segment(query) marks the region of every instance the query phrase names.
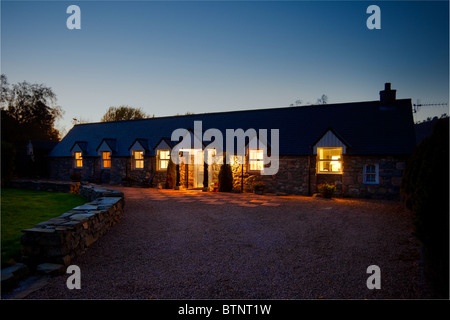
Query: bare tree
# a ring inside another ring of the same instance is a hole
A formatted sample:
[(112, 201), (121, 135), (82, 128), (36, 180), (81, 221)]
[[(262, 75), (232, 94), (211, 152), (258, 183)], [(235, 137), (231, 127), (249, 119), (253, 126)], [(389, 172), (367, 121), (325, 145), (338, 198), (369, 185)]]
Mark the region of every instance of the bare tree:
[(328, 99), (327, 95), (324, 94), (320, 97), (322, 98), (317, 99), (316, 104), (327, 104), (328, 100)]
[[(319, 98), (317, 99), (315, 104), (327, 104), (328, 102), (328, 96), (324, 94)], [(301, 106), (303, 104), (303, 100), (298, 99), (298, 100), (295, 101), (295, 103), (288, 105), (291, 107)], [(303, 105), (311, 105), (312, 103), (308, 101)]]

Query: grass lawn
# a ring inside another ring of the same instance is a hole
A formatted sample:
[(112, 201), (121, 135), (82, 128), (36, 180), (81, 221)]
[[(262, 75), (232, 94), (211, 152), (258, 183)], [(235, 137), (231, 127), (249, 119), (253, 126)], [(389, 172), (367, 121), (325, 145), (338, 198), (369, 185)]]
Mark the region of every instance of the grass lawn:
[(2, 267), (6, 266), (10, 259), (19, 260), (21, 252), (21, 245), (20, 240), (22, 235), (21, 230), (30, 228), (39, 223), (60, 215), (79, 205), (86, 203), (86, 199), (79, 195), (63, 193), (27, 190), (6, 188), (1, 188), (1, 257)]

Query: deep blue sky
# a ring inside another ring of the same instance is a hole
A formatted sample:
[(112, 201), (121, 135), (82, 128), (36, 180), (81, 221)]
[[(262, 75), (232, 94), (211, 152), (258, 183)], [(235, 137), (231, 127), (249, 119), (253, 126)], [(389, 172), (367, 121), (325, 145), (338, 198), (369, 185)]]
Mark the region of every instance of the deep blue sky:
[[(73, 116), (98, 122), (109, 106), (129, 105), (143, 108), (146, 113), (163, 116), (192, 112), (196, 113), (289, 106), (298, 99), (313, 103), (323, 94), (327, 94), (330, 103), (377, 100), (385, 82), (391, 82), (399, 98), (420, 99), (422, 103), (449, 102), (449, 7), (447, 1), (430, 2), (408, 1), (230, 1), (182, 1), (70, 1), (1, 1), (1, 72), (7, 75), (9, 83), (24, 81), (45, 84), (53, 89), (66, 115), (59, 125), (69, 130)], [(381, 30), (370, 30), (366, 28), (367, 6), (377, 4), (381, 10)], [(81, 30), (68, 30), (66, 7), (76, 3), (81, 9)], [(415, 115), (418, 120), (449, 111), (448, 106), (423, 108)]]

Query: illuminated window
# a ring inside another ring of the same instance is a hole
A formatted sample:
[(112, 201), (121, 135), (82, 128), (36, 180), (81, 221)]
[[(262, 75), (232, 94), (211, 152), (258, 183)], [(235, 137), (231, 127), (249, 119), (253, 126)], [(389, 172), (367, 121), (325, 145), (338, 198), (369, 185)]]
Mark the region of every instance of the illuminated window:
[(338, 148), (317, 148), (317, 173), (332, 174), (342, 174), (342, 148), (340, 147)]
[(170, 150), (158, 150), (158, 170), (167, 170), (168, 165), (170, 157)]
[(363, 182), (366, 184), (378, 184), (379, 182), (379, 168), (377, 164), (368, 164), (370, 165), (365, 165), (363, 171)]
[(137, 170), (145, 168), (144, 167), (144, 152), (142, 151), (132, 151), (133, 167), (133, 169)]
[(111, 167), (111, 153), (109, 152), (102, 152), (102, 168), (105, 169), (110, 169)]
[(264, 168), (264, 153), (262, 149), (250, 149), (249, 152), (249, 171), (262, 171)]
[(83, 161), (82, 152), (75, 152), (74, 155), (75, 160), (74, 162), (75, 168), (82, 168), (83, 166)]

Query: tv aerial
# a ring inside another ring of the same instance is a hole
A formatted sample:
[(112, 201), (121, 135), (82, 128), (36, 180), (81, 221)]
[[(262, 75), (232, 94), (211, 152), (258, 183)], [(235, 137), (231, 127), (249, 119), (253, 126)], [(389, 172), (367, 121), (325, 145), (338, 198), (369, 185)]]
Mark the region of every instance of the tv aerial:
[(423, 104), (422, 105), (421, 100), (417, 99), (417, 103), (415, 104), (413, 104), (413, 112), (416, 113), (420, 110), (421, 107), (428, 106), (444, 106), (449, 104), (447, 103), (427, 103)]

